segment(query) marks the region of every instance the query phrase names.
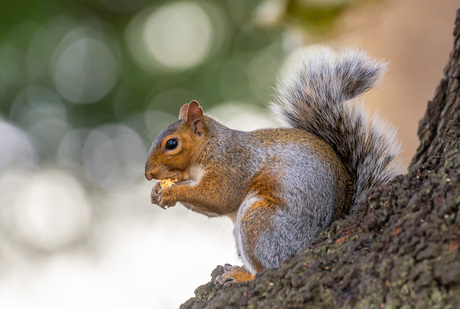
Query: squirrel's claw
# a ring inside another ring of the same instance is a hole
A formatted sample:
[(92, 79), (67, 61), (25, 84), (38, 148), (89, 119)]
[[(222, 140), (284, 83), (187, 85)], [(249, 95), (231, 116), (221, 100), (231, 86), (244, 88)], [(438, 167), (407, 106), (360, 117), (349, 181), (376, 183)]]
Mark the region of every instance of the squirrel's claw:
[(226, 273), (225, 273), (221, 275), (216, 277), (215, 282), (221, 285), (226, 286), (228, 284), (234, 283), (235, 281), (235, 279), (230, 275)]
[(215, 282), (216, 283), (217, 283), (224, 286), (232, 282), (235, 282), (235, 278), (232, 275), (233, 270), (234, 270), (233, 266), (229, 264), (226, 264), (223, 266), (224, 272), (223, 274), (216, 277)]
[(169, 201), (168, 198), (165, 198), (164, 189), (161, 188), (160, 183), (161, 182), (157, 182), (151, 191), (151, 203), (159, 206), (163, 209), (167, 209), (167, 208), (175, 205), (175, 202), (174, 204)]
[(158, 205), (164, 209), (168, 208), (166, 207), (171, 207), (175, 206), (176, 202), (172, 193), (173, 187), (175, 186), (170, 186), (172, 187), (169, 187), (159, 190), (158, 194)]
[(159, 205), (159, 196), (160, 198), (159, 192), (161, 189), (160, 184), (158, 181), (152, 189), (151, 192), (151, 203), (154, 204)]
[(225, 264), (223, 267), (225, 272), (221, 275), (216, 277), (215, 282), (224, 286), (235, 282), (240, 282), (249, 281), (254, 279), (254, 275), (249, 272), (244, 268), (239, 266), (233, 266), (229, 264)]

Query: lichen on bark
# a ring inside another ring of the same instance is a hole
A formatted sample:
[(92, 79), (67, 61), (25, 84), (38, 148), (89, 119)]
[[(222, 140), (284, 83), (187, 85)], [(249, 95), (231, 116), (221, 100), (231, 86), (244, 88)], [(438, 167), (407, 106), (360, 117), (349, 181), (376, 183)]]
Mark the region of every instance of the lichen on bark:
[(214, 278), (223, 272), (220, 265), (211, 273), (212, 281), (197, 288), (194, 297), (183, 304), (181, 308), (393, 308), (460, 308), (460, 112), (460, 10), (458, 10), (454, 31), (454, 44), (444, 76), (436, 90), (434, 97), (428, 104), (426, 113), (420, 124), (419, 131), (420, 145), (406, 175), (396, 177), (392, 182), (369, 193), (368, 199), (357, 211), (343, 219), (335, 222), (314, 241), (309, 248), (289, 259), (280, 269), (264, 271), (256, 276), (255, 280), (249, 282), (230, 284), (224, 287), (213, 283)]

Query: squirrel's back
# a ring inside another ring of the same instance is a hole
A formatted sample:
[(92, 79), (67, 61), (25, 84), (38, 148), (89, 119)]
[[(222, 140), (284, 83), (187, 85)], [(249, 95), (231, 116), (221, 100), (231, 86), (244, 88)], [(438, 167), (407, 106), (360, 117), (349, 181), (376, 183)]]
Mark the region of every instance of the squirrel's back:
[(400, 146), (395, 139), (395, 131), (384, 122), (375, 116), (371, 117), (363, 111), (362, 106), (350, 105), (345, 102), (372, 88), (385, 71), (385, 64), (371, 59), (362, 52), (349, 49), (341, 50), (336, 52), (326, 47), (311, 47), (304, 52), (304, 58), (300, 64), (296, 62), (296, 68), (290, 75), (279, 82), (275, 99), (271, 104), (271, 108), (274, 113), (291, 127), (305, 130), (318, 136), (330, 144), (342, 161), (352, 178), (354, 185), (351, 212), (364, 201), (366, 191), (371, 188), (387, 182), (399, 173), (400, 169), (394, 162), (394, 158), (398, 154)]

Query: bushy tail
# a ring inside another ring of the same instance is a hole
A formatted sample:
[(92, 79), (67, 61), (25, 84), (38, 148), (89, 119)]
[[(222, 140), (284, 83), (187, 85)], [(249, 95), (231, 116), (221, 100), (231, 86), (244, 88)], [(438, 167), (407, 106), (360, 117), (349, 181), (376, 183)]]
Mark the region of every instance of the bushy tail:
[(326, 47), (310, 47), (303, 54), (303, 59), (295, 65), (295, 70), (290, 75), (279, 82), (275, 99), (270, 106), (275, 115), (292, 127), (306, 130), (322, 138), (332, 146), (341, 159), (354, 179), (355, 183), (353, 200), (351, 206), (351, 212), (364, 201), (366, 191), (371, 188), (387, 182), (399, 173), (400, 169), (393, 162), (400, 149), (399, 143), (395, 141), (395, 131), (375, 116), (371, 117), (359, 106), (344, 104), (347, 100), (351, 99), (372, 88), (385, 71), (385, 63), (372, 60), (365, 53), (350, 49), (342, 50), (336, 52)]

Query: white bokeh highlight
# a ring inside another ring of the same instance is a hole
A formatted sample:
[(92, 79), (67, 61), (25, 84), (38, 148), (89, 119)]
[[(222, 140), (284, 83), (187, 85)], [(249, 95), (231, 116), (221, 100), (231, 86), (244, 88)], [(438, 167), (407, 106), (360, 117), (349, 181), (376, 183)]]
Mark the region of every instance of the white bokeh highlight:
[(93, 103), (105, 97), (115, 84), (117, 78), (118, 66), (117, 60), (114, 54), (111, 50), (104, 42), (88, 37), (83, 36), (70, 44), (61, 51), (58, 58), (54, 73), (54, 79), (56, 87), (60, 94), (67, 99), (75, 103)]
[(140, 65), (147, 69), (157, 72), (165, 71), (169, 72), (182, 71), (198, 65), (203, 62), (213, 49), (216, 34), (214, 31), (214, 25), (206, 10), (197, 2), (193, 2), (177, 1), (179, 2), (168, 3), (148, 11), (143, 11), (132, 20), (127, 30), (126, 37), (131, 52)]
[(13, 171), (2, 174), (0, 181), (0, 202), (3, 206), (0, 213), (0, 223), (16, 236), (39, 250), (55, 250), (79, 240), (86, 232), (89, 227), (91, 216), (90, 204), (85, 191), (77, 180), (69, 174), (56, 170), (50, 170), (32, 174), (25, 170)]

